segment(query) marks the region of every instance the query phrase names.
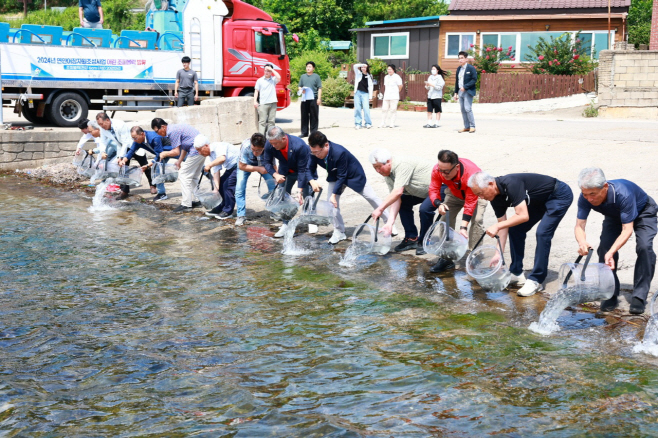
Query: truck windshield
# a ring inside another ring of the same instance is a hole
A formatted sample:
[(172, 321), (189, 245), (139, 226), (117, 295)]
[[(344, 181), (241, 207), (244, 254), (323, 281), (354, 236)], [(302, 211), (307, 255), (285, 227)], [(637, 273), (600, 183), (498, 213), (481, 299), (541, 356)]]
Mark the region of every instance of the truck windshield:
[(274, 32), (270, 35), (265, 35), (260, 32), (255, 32), (255, 46), (256, 52), (275, 55), (279, 55), (283, 54), (281, 44), (280, 37), (278, 32)]

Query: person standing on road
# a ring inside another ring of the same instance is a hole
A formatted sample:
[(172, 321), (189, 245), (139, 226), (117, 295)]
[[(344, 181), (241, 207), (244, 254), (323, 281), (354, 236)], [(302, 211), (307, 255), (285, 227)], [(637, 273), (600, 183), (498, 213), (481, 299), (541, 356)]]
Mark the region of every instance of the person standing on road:
[(243, 141), (240, 152), (237, 175), (236, 189), (237, 219), (234, 226), (240, 226), (244, 225), (246, 218), (246, 188), (248, 179), (252, 173), (258, 173), (266, 183), (268, 188), (268, 193), (275, 189), (275, 183), (273, 177), (267, 171), (261, 161), (261, 157), (264, 151), (266, 140), (264, 135), (260, 133), (254, 133), (251, 137)]
[(79, 0), (79, 16), (80, 26), (83, 28), (89, 28), (102, 29), (104, 20), (103, 10), (101, 6), (101, 0)]
[(473, 99), (476, 93), (477, 71), (473, 66), (468, 63), (468, 53), (464, 51), (460, 51), (458, 55), (460, 65), (457, 70), (456, 75), (455, 90), (454, 99), (459, 101), (464, 124), (464, 128), (457, 132), (467, 132), (474, 133), (476, 129), (472, 108)]
[(194, 202), (194, 191), (204, 166), (205, 157), (199, 154), (194, 145), (194, 140), (199, 134), (198, 130), (189, 125), (181, 124), (175, 124), (169, 125), (161, 118), (154, 118), (151, 123), (152, 128), (159, 136), (166, 137), (171, 141), (171, 150), (160, 152), (160, 159), (179, 157), (175, 165), (179, 170), (179, 175), (178, 180), (180, 184), (182, 200), (180, 206), (173, 210), (174, 213), (178, 213), (189, 212), (195, 207), (201, 206), (201, 202)]
[(391, 128), (395, 127), (395, 122), (398, 104), (400, 99), (400, 91), (402, 90), (403, 84), (401, 77), (396, 72), (396, 66), (392, 64), (387, 66), (387, 74), (384, 79), (384, 90), (382, 108), (382, 120), (380, 126), (380, 128), (390, 127)]
[(378, 207), (372, 212), (372, 218), (376, 219), (383, 215), (385, 209), (390, 206), (389, 217), (382, 230), (386, 235), (391, 234), (398, 212), (405, 232), (404, 240), (393, 249), (398, 252), (416, 249), (416, 256), (425, 254), (422, 245), (423, 238), (432, 223), (432, 218), (427, 216), (420, 216), (421, 227), (420, 235), (415, 224), (413, 209), (414, 205), (423, 203), (428, 196), (431, 179), (432, 165), (425, 160), (411, 156), (395, 157), (386, 149), (376, 149), (370, 153), (369, 159), (375, 170), (384, 177), (389, 188), (390, 193)]
[[(293, 185), (297, 182), (299, 190), (298, 200), (301, 205), (306, 197), (311, 195), (311, 191), (319, 192), (320, 186), (309, 171), (310, 157), (310, 148), (301, 138), (286, 134), (281, 127), (275, 126), (268, 130), (264, 153), (262, 162), (266, 170), (274, 179), (277, 184), (285, 183), (286, 190), (290, 195)], [(284, 237), (288, 226), (288, 221), (284, 221), (274, 238)], [(316, 233), (318, 229), (317, 225), (309, 224), (309, 233)], [(274, 165), (274, 159), (278, 159), (278, 169)]]
[(198, 100), (198, 77), (196, 71), (190, 69), (191, 60), (189, 56), (184, 56), (181, 60), (183, 68), (177, 71), (174, 93), (174, 97), (178, 98), (177, 105), (179, 107), (186, 105), (193, 106), (195, 101)]
[(265, 64), (264, 69), (264, 76), (258, 79), (255, 84), (254, 105), (257, 110), (259, 123), (259, 130), (264, 136), (269, 128), (275, 125), (275, 121), (278, 101), (276, 93), (276, 84), (280, 82), (281, 78), (280, 74), (275, 71), (272, 64)]
[(369, 65), (366, 63), (356, 63), (353, 67), (355, 73), (354, 88), (354, 101), (355, 123), (355, 128), (359, 130), (362, 126), (362, 110), (363, 112), (363, 119), (365, 122), (365, 126), (368, 130), (372, 127), (372, 123), (370, 113), (370, 100), (373, 95), (374, 88), (372, 75), (370, 74)]
[[(445, 71), (435, 64), (431, 69), (431, 74), (425, 83), (425, 87), (428, 91), (427, 106), (427, 123), (423, 128), (437, 128), (439, 127), (438, 123), (441, 117), (442, 109), (443, 90), (445, 83)], [(434, 121), (432, 124), (433, 113), (434, 115)]]
[[(429, 190), (429, 197), (421, 204), (420, 211), (421, 217), (427, 215), (427, 220), (434, 220), (434, 211), (438, 208), (439, 214), (445, 217), (446, 211), (450, 211), (450, 227), (456, 230), (457, 215), (463, 209), (462, 218), (459, 229), (459, 233), (468, 239), (470, 251), (484, 232), (483, 219), (487, 204), (485, 200), (479, 199), (468, 185), (468, 181), (471, 175), (481, 171), (479, 167), (469, 160), (461, 158), (454, 152), (449, 150), (441, 150), (438, 154), (438, 162), (432, 170), (431, 182)], [(440, 258), (430, 271), (436, 273), (455, 267), (453, 261)], [(449, 190), (445, 194), (445, 198), (441, 202), (441, 187), (445, 184)]]
[[(366, 176), (363, 168), (357, 159), (346, 149), (340, 145), (329, 141), (322, 132), (317, 131), (309, 136), (309, 143), (311, 154), (310, 171), (312, 175), (317, 175), (317, 166), (325, 168), (327, 172), (327, 200), (336, 208), (334, 220), (334, 231), (328, 243), (335, 244), (347, 238), (343, 219), (340, 210), (340, 197), (347, 186), (364, 198), (373, 208), (377, 208), (382, 202), (367, 182)], [(384, 221), (388, 221), (388, 214), (384, 210), (382, 217)], [(398, 234), (395, 230), (392, 234)]]
[(306, 99), (303, 97), (301, 104), (301, 138), (308, 137), (309, 134), (318, 130), (319, 108), (321, 104), (322, 84), (320, 76), (314, 72), (315, 68), (315, 63), (309, 60), (306, 64), (306, 74), (303, 74), (300, 78), (298, 92), (304, 97), (304, 88), (310, 88), (313, 93), (313, 99)]
[(602, 302), (600, 308), (601, 312), (611, 312), (617, 307), (620, 290), (620, 284), (617, 274), (619, 252), (635, 231), (636, 251), (637, 256), (634, 267), (633, 293), (630, 308), (630, 314), (644, 314), (648, 294), (655, 271), (656, 257), (653, 247), (653, 241), (658, 231), (658, 207), (653, 199), (643, 190), (631, 181), (620, 179), (607, 181), (602, 170), (598, 168), (586, 168), (580, 172), (578, 182), (581, 192), (578, 201), (577, 223), (575, 229), (575, 236), (579, 246), (579, 255), (586, 255), (591, 245), (587, 243), (585, 229), (589, 213), (592, 209), (604, 215), (598, 251), (599, 262), (608, 265), (613, 271), (615, 285), (614, 294), (611, 298)]
[[(503, 250), (509, 233), (511, 259), (510, 270), (512, 277), (511, 283), (524, 286), (516, 292), (520, 296), (530, 296), (543, 289), (543, 283), (546, 279), (552, 239), (557, 228), (573, 201), (573, 193), (567, 184), (552, 177), (544, 175), (529, 173), (511, 174), (495, 178), (483, 171), (473, 174), (468, 181), (468, 185), (479, 198), (489, 201), (499, 222), (486, 229), (486, 233), (491, 237), (499, 236)], [(523, 263), (526, 235), (537, 223), (535, 260), (533, 268), (527, 279), (523, 274)], [(507, 210), (510, 207), (514, 208), (516, 214), (507, 219)]]

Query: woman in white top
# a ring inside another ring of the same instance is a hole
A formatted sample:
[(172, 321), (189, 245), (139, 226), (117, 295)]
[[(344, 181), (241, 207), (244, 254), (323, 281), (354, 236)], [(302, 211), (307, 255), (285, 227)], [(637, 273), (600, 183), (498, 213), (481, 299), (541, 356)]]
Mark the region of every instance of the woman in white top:
[[(443, 96), (443, 90), (445, 83), (444, 77), (446, 72), (437, 65), (436, 64), (431, 66), (431, 74), (425, 83), (425, 87), (428, 91), (427, 104), (427, 123), (423, 128), (439, 128), (438, 122), (442, 111), (441, 104)], [(432, 124), (433, 113), (434, 115), (434, 121)]]
[[(392, 64), (387, 67), (387, 74), (384, 79), (384, 91), (382, 109), (383, 117), (380, 127), (383, 128), (387, 126), (391, 128), (395, 127), (395, 121), (398, 103), (400, 98), (399, 92), (402, 90), (403, 83), (401, 77), (395, 73), (396, 66)], [(390, 120), (387, 124), (387, 120), (390, 113)]]
[(362, 127), (362, 120), (361, 111), (363, 111), (363, 118), (365, 121), (365, 127), (369, 129), (372, 127), (372, 123), (370, 115), (370, 99), (373, 94), (373, 80), (369, 70), (369, 65), (366, 63), (356, 63), (353, 67), (355, 73), (354, 92), (355, 127), (358, 130)]

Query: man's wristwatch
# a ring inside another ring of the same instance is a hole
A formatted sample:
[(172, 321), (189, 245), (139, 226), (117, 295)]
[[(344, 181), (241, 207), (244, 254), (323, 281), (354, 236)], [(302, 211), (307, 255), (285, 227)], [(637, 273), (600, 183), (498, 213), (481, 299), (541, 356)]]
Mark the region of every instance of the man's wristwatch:
[(460, 230), (466, 230), (469, 228), (465, 226), (460, 226)]

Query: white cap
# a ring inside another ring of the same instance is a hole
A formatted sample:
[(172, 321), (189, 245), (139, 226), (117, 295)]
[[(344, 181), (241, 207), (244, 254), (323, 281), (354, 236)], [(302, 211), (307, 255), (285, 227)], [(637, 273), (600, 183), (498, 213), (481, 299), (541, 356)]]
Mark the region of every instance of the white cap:
[(193, 145), (196, 149), (200, 149), (204, 146), (209, 144), (209, 140), (208, 139), (205, 135), (201, 134), (200, 134), (195, 137)]

